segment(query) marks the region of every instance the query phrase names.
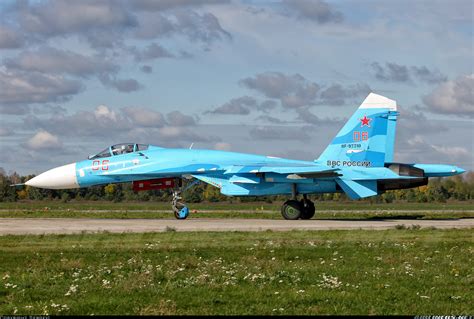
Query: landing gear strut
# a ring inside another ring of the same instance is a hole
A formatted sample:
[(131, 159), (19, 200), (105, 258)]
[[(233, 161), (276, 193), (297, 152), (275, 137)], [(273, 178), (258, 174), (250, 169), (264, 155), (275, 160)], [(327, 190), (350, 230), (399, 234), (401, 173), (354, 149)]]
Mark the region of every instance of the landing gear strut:
[(191, 183), (183, 189), (182, 188), (182, 180), (177, 180), (177, 188), (173, 190), (172, 208), (174, 215), (177, 219), (185, 219), (188, 217), (189, 213), (189, 208), (184, 204), (186, 203), (181, 202), (182, 196), (180, 196), (180, 194), (201, 181), (197, 180)]
[(306, 195), (303, 195), (303, 199), (299, 202), (302, 207), (301, 219), (311, 219), (315, 214), (315, 206), (313, 202), (308, 199)]
[(305, 193), (300, 201), (297, 200), (297, 191), (296, 184), (293, 184), (292, 191), (292, 199), (285, 202), (282, 206), (281, 211), (283, 218), (288, 220), (307, 219), (311, 219), (315, 214), (315, 206), (313, 202), (308, 199)]
[(180, 197), (180, 191), (178, 190), (174, 190), (173, 192), (172, 209), (176, 218), (179, 219), (185, 219), (187, 218), (189, 214), (189, 210), (187, 206), (183, 203), (178, 200), (182, 199), (181, 195)]

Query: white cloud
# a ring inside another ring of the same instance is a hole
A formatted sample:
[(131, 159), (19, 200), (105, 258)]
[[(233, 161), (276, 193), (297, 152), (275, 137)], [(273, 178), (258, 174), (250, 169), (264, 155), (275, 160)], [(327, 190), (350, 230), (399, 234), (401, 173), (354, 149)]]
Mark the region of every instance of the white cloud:
[(160, 129), (160, 131), (161, 135), (166, 138), (175, 138), (180, 136), (184, 130), (182, 128), (174, 126), (166, 126)]
[(165, 123), (164, 117), (161, 113), (148, 108), (142, 107), (126, 107), (121, 110), (126, 114), (127, 118), (128, 117), (132, 120), (133, 124), (146, 127), (162, 127)]
[(13, 134), (13, 131), (11, 129), (4, 127), (0, 127), (0, 136), (9, 136)]
[(96, 119), (100, 120), (101, 119), (106, 119), (114, 121), (118, 120), (117, 119), (116, 113), (112, 110), (110, 110), (107, 106), (103, 105), (99, 105), (94, 111), (94, 116), (95, 114)]
[(3, 25), (0, 25), (0, 48), (5, 49), (13, 49), (21, 47), (23, 44), (23, 37), (17, 32)]
[(28, 73), (16, 71), (9, 71), (4, 68), (0, 68), (0, 98), (0, 103), (5, 103), (5, 105), (18, 104), (40, 103), (49, 102), (64, 102), (71, 98), (71, 96), (80, 92), (83, 87), (81, 83), (77, 81), (68, 79), (61, 76), (44, 74), (37, 72), (32, 72)]
[(424, 162), (429, 161), (454, 162), (459, 162), (465, 159), (470, 157), (470, 153), (466, 148), (458, 146), (438, 145), (432, 144), (424, 139), (421, 135), (416, 135), (407, 141), (408, 146), (412, 151), (414, 156)]
[(246, 88), (260, 92), (268, 98), (272, 98), (279, 99), (283, 107), (295, 108), (314, 104), (320, 87), (317, 83), (311, 82), (299, 74), (288, 75), (280, 72), (267, 72), (258, 74), (254, 77), (249, 77), (241, 80), (239, 83)]
[(432, 92), (423, 98), (424, 103), (429, 107), (431, 111), (438, 113), (451, 114), (463, 116), (474, 117), (474, 74), (460, 76), (454, 80), (448, 81), (440, 85)]
[(192, 126), (196, 125), (196, 121), (192, 116), (183, 114), (179, 111), (174, 111), (167, 114), (167, 121), (169, 125), (174, 126)]
[(38, 132), (26, 142), (25, 146), (30, 149), (35, 150), (41, 150), (62, 149), (62, 143), (58, 137), (44, 130), (41, 130)]
[(457, 158), (460, 157), (465, 157), (469, 156), (469, 152), (465, 148), (461, 147), (455, 147), (443, 146), (431, 145), (436, 151), (442, 154), (453, 157)]
[(5, 59), (5, 65), (11, 69), (17, 69), (25, 71), (36, 71), (44, 73), (59, 74), (68, 74), (83, 77), (87, 77), (94, 74), (111, 73), (115, 73), (119, 70), (118, 66), (106, 60), (102, 57), (94, 56), (87, 56), (67, 50), (63, 50), (51, 47), (44, 46), (34, 51), (28, 50), (22, 52), (14, 58), (9, 58)]
[(330, 4), (322, 0), (283, 0), (283, 5), (287, 7), (289, 11), (293, 11), (296, 15), (298, 19), (307, 19), (316, 22), (320, 24), (329, 23), (339, 23), (343, 21), (343, 17), (342, 13), (332, 8)]

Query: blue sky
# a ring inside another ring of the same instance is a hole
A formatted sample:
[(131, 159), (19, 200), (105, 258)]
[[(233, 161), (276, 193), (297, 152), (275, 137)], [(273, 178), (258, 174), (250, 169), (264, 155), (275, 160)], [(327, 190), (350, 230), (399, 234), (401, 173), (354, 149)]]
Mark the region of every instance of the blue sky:
[(406, 162), (450, 163), (474, 170), (474, 140), (473, 1), (324, 1), (320, 0), (246, 1), (195, 0), (75, 1), (53, 1), (5, 1), (0, 6), (0, 167), (8, 172), (37, 173), (55, 166), (83, 159), (111, 144), (134, 141), (172, 147), (186, 147), (193, 143), (195, 148), (220, 149), (302, 159), (315, 159), (370, 91), (395, 99), (400, 107), (395, 160)]

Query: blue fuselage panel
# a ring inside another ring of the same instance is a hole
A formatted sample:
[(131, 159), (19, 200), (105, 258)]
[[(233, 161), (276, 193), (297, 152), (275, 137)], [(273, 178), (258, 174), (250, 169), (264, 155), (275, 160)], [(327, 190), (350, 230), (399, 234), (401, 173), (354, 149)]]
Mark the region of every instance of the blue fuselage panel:
[[(210, 150), (168, 149), (158, 148), (153, 148), (148, 150), (81, 161), (76, 163), (76, 172), (77, 182), (80, 187), (170, 177), (192, 176), (219, 188), (223, 194), (237, 196), (250, 196), (288, 194), (292, 193), (292, 185), (296, 184), (297, 192), (301, 194), (341, 192), (341, 187), (351, 188), (358, 192), (358, 196), (372, 195), (377, 193), (377, 183), (368, 188), (365, 181), (374, 181), (416, 178), (411, 176), (400, 176), (391, 170), (384, 167), (346, 167), (338, 168), (336, 172), (330, 167), (319, 161), (314, 162), (283, 159), (266, 156)], [(436, 176), (446, 176), (460, 174), (463, 170), (453, 166), (439, 165), (411, 164), (427, 171), (425, 177)], [(316, 175), (320, 173), (325, 174), (335, 174), (331, 176)], [(356, 185), (349, 182), (356, 181)]]

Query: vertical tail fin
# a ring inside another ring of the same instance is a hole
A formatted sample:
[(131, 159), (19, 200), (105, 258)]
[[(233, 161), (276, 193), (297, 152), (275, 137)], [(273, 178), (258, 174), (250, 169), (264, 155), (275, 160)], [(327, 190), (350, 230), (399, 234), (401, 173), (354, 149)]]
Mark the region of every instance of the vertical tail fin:
[(370, 93), (357, 110), (343, 127), (317, 160), (331, 167), (349, 167), (353, 166), (374, 167), (383, 167), (385, 162), (393, 162), (393, 155), (395, 139), (397, 111), (396, 101), (392, 100), (380, 95)]

